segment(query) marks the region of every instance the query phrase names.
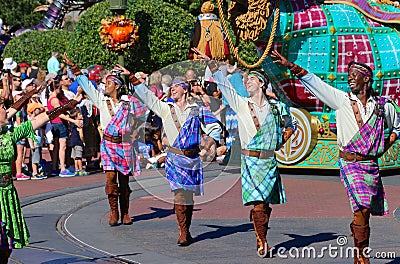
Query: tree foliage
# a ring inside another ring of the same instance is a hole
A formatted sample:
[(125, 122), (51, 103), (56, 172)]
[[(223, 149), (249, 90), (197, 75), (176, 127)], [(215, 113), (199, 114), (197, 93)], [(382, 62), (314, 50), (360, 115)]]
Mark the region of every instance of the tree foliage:
[[(149, 72), (163, 68), (174, 63), (187, 60), (190, 34), (195, 22), (196, 18), (180, 7), (165, 3), (161, 0), (130, 0), (125, 14), (129, 18), (134, 19), (139, 26), (139, 34), (140, 38), (136, 45), (123, 53), (126, 67), (131, 70)], [(52, 51), (67, 52), (70, 58), (82, 68), (95, 64), (100, 64), (106, 67), (110, 67), (118, 63), (118, 55), (123, 54), (106, 50), (101, 43), (99, 32), (101, 19), (115, 15), (109, 9), (109, 2), (107, 1), (92, 6), (84, 13), (72, 33), (63, 30), (33, 31), (25, 33), (11, 41), (6, 47), (3, 57), (12, 57), (18, 62), (37, 59), (41, 67), (45, 67)], [(240, 43), (239, 52), (242, 58), (249, 63), (253, 63), (257, 60), (257, 56), (254, 44)]]
[[(139, 27), (139, 40), (135, 46), (131, 47), (128, 51), (124, 52), (125, 64), (128, 68), (143, 71), (151, 71), (181, 60), (185, 60), (188, 52), (190, 31), (192, 29), (195, 18), (184, 10), (178, 7), (165, 3), (160, 0), (133, 0), (128, 2), (128, 8), (124, 14), (129, 18), (135, 20)], [(81, 17), (75, 29), (74, 34), (67, 51), (71, 58), (77, 62), (82, 68), (96, 63), (107, 66), (115, 65), (118, 61), (118, 53), (107, 50), (102, 46), (98, 31), (101, 19), (112, 16), (113, 15), (109, 9), (109, 2), (107, 2), (97, 4), (87, 10), (85, 14)]]
[(4, 24), (9, 25), (21, 25), (24, 27), (28, 27), (33, 26), (38, 24), (44, 16), (44, 12), (39, 12), (33, 13), (34, 8), (41, 5), (48, 4), (46, 0), (22, 0), (14, 1), (4, 0), (0, 2), (0, 8), (1, 12), (0, 17), (3, 21)]
[(51, 51), (57, 51), (61, 53), (66, 52), (66, 45), (72, 37), (72, 33), (70, 32), (59, 30), (49, 30), (47, 31), (29, 31), (23, 34), (18, 37), (13, 39), (7, 44), (2, 56), (5, 58), (8, 57), (12, 57), (15, 61), (20, 62), (25, 61), (29, 63), (33, 60), (38, 60), (40, 68), (46, 68), (47, 61), (51, 56)]

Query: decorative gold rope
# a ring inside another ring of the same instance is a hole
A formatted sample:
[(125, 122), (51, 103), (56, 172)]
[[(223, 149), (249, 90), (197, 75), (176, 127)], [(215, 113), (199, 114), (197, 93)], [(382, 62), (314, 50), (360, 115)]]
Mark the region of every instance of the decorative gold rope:
[(226, 22), (223, 11), (222, 6), (222, 0), (217, 0), (218, 7), (219, 13), (223, 28), (226, 33), (229, 44), (229, 46), (232, 51), (234, 56), (238, 61), (240, 63), (245, 67), (250, 69), (259, 67), (268, 55), (272, 46), (277, 26), (278, 25), (280, 9), (279, 8), (280, 0), (277, 0), (276, 5), (275, 11), (274, 13), (275, 15), (271, 32), (268, 42), (267, 46), (263, 54), (255, 64), (249, 64), (247, 63), (239, 56), (238, 51), (238, 47), (235, 47), (227, 29)]

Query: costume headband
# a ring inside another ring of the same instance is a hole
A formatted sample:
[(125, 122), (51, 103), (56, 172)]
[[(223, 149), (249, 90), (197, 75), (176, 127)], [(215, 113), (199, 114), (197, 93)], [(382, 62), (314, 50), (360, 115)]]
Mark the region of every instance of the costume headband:
[(112, 81), (118, 85), (122, 86), (124, 84), (123, 80), (119, 77), (114, 75), (109, 75), (107, 78), (107, 80), (111, 80)]
[(256, 71), (250, 71), (248, 76), (250, 77), (253, 76), (259, 79), (261, 82), (266, 83), (267, 83), (263, 75), (260, 73)]
[(189, 84), (180, 79), (176, 78), (175, 78), (172, 83), (171, 87), (175, 85), (176, 85), (180, 86), (186, 90), (190, 89), (189, 88)]
[(363, 75), (372, 78), (372, 69), (369, 67), (367, 65), (355, 62), (351, 62), (349, 65), (349, 70), (351, 69), (355, 70), (359, 72)]

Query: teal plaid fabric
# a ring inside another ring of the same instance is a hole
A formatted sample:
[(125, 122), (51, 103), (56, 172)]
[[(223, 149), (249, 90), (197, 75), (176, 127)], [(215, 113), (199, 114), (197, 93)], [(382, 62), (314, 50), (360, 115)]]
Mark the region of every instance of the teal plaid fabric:
[[(277, 166), (277, 162), (275, 156), (267, 159), (260, 159), (243, 155), (241, 155), (242, 189), (242, 201), (245, 206), (255, 201), (262, 201), (273, 204), (280, 204), (286, 202), (286, 196), (279, 172)], [(275, 150), (281, 143), (281, 130), (280, 121), (275, 108), (271, 106), (271, 111), (266, 117), (260, 129), (256, 134), (248, 145), (246, 149), (258, 151), (265, 150)]]

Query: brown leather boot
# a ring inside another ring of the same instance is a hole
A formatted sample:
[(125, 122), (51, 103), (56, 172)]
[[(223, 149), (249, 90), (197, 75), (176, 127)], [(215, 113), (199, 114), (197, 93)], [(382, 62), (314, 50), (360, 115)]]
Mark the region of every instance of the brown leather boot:
[(187, 239), (191, 244), (193, 241), (193, 239), (190, 232), (190, 228), (192, 219), (194, 205), (186, 205), (186, 217), (187, 235)]
[(270, 249), (267, 242), (266, 237), (268, 229), (268, 225), (272, 208), (268, 207), (267, 208), (266, 210), (262, 210), (252, 209), (250, 212), (250, 221), (253, 221), (254, 229), (257, 240), (257, 244), (256, 247), (257, 251), (257, 255), (262, 258), (263, 258), (267, 257), (268, 253), (269, 253)]
[(132, 223), (131, 217), (129, 215), (129, 205), (130, 199), (129, 201), (130, 193), (133, 192), (129, 189), (121, 189), (121, 192), (119, 198), (120, 198), (120, 202), (121, 220), (122, 224), (127, 225), (131, 225)]
[(370, 228), (368, 224), (363, 226), (354, 224), (355, 223), (350, 223), (350, 228), (352, 232), (354, 241), (354, 245), (357, 249), (358, 247), (358, 252), (354, 252), (354, 264), (370, 264), (369, 258), (363, 254), (364, 249), (369, 246)]
[(118, 207), (118, 196), (116, 195), (110, 194), (109, 196), (108, 194), (108, 199), (110, 207), (110, 215), (109, 224), (110, 226), (114, 226), (118, 225), (119, 214)]
[[(177, 218), (177, 222), (179, 231), (179, 236), (177, 242), (178, 246), (187, 246), (191, 244), (193, 242), (189, 232), (188, 223), (189, 218), (188, 215), (187, 205), (177, 204), (176, 203), (174, 207), (175, 209), (175, 213)], [(191, 220), (191, 213), (190, 215), (190, 222)]]

